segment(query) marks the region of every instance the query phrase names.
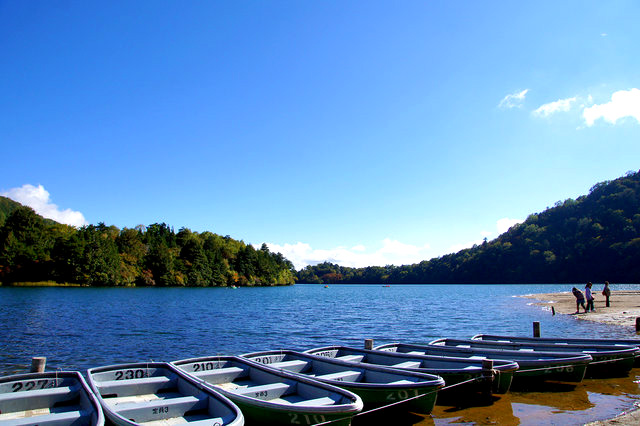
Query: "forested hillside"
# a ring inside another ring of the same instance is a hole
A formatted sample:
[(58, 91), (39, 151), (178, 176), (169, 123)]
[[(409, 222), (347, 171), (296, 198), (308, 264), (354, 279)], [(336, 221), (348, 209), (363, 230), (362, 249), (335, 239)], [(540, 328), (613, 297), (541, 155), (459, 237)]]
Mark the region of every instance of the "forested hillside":
[(102, 224), (85, 226), (79, 229), (44, 219), (35, 213), (31, 208), (0, 199), (0, 208), (8, 213), (4, 222), (0, 219), (0, 283), (52, 281), (100, 286), (212, 286), (241, 285), (285, 285), (294, 283), (295, 271), (292, 264), (280, 254), (271, 253), (265, 244), (258, 250), (243, 242), (209, 232), (197, 233), (183, 227), (177, 233), (165, 224), (159, 224), (120, 229)]
[(616, 180), (599, 183), (592, 187), (588, 195), (558, 203), (541, 213), (530, 215), (524, 223), (515, 226), (494, 240), (459, 252), (411, 265), (357, 268), (349, 268), (327, 263), (307, 267), (298, 272), (298, 281), (312, 283), (571, 283), (591, 281), (602, 282), (606, 280), (614, 282), (640, 283), (640, 172), (630, 173)]

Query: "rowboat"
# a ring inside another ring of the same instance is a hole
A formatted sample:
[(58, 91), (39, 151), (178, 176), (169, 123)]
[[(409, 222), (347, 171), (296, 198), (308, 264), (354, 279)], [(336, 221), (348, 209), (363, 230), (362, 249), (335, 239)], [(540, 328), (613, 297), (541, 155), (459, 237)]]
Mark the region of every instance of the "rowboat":
[[(358, 364), (363, 363), (390, 367), (405, 370), (437, 375), (443, 378), (447, 387), (455, 386), (445, 392), (451, 393), (486, 392), (486, 386), (483, 380), (483, 372), (482, 359), (475, 359), (409, 354), (352, 348), (343, 346), (329, 346), (307, 350), (303, 353), (335, 359)], [(518, 369), (518, 365), (515, 361), (494, 360), (493, 368), (495, 375), (491, 389), (492, 393), (501, 394), (506, 393), (510, 387), (514, 372)]]
[(353, 416), (362, 410), (363, 402), (358, 396), (349, 391), (288, 372), (271, 369), (264, 365), (244, 358), (232, 356), (217, 356), (186, 359), (171, 363), (184, 372), (214, 388), (238, 405), (248, 421), (273, 424), (300, 424), (307, 425), (326, 422), (339, 425), (349, 425)]
[(265, 351), (246, 354), (240, 356), (266, 365), (271, 368), (280, 369), (303, 375), (319, 381), (346, 389), (360, 396), (366, 409), (390, 405), (409, 399), (407, 403), (397, 404), (395, 408), (425, 414), (430, 414), (435, 404), (438, 390), (444, 386), (444, 380), (438, 376), (377, 366), (361, 364), (356, 365), (347, 362), (291, 351)]
[(225, 397), (190, 377), (168, 363), (151, 362), (124, 364), (88, 369), (88, 382), (99, 401), (108, 419), (116, 425), (187, 424), (191, 426), (219, 425), (242, 426), (245, 420), (238, 407)]
[(476, 347), (472, 344), (466, 344), (461, 341), (458, 345), (456, 339), (438, 339), (426, 345), (403, 345), (402, 352), (424, 351), (428, 354), (446, 356), (469, 357), (484, 357), (490, 359), (508, 359), (516, 361), (520, 367), (514, 376), (514, 380), (549, 380), (580, 383), (585, 376), (588, 364), (593, 360), (589, 354), (577, 353), (569, 353), (557, 351), (551, 352), (540, 352), (528, 350), (512, 350)]
[(98, 401), (79, 372), (75, 371), (49, 372), (13, 375), (0, 378), (0, 423), (4, 425), (60, 425), (65, 424), (98, 426), (104, 424), (104, 416)]
[(536, 353), (545, 352), (560, 352), (570, 354), (589, 354), (593, 360), (588, 364), (586, 373), (589, 377), (608, 375), (615, 376), (628, 374), (634, 364), (636, 356), (640, 355), (640, 350), (636, 347), (577, 345), (560, 345), (540, 343), (525, 343), (497, 341), (474, 339), (437, 339), (431, 344), (460, 347), (467, 347), (480, 350), (486, 349), (503, 351), (532, 352)]
[[(506, 336), (483, 334), (479, 334), (472, 337), (475, 340), (482, 340), (499, 341), (525, 343), (542, 343), (560, 345), (577, 345), (600, 346), (631, 347), (636, 347), (640, 348), (640, 339), (602, 339), (580, 338), (560, 338), (554, 337), (540, 338), (513, 336)], [(635, 355), (635, 367), (640, 367), (640, 355)]]

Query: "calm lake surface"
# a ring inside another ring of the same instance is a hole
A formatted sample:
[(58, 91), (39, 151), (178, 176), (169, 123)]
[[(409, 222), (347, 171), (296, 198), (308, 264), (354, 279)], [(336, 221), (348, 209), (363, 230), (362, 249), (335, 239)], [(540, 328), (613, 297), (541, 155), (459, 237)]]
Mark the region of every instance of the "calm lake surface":
[[(304, 350), (322, 345), (339, 344), (361, 347), (366, 338), (374, 339), (376, 344), (398, 341), (419, 343), (442, 337), (467, 338), (478, 333), (532, 335), (532, 322), (540, 321), (543, 336), (590, 336), (604, 338), (620, 337), (634, 338), (633, 330), (580, 321), (570, 316), (556, 315), (530, 304), (530, 300), (516, 296), (570, 290), (571, 285), (393, 285), (387, 288), (380, 285), (300, 285), (270, 288), (22, 288), (0, 287), (0, 375), (28, 371), (32, 356), (47, 356), (47, 370), (64, 369), (85, 370), (91, 367), (137, 361), (169, 361), (191, 357), (220, 354), (232, 354), (271, 349), (289, 349)], [(519, 412), (528, 402), (511, 401), (511, 415), (517, 423), (524, 424), (526, 415)], [(436, 413), (427, 422), (445, 423), (459, 418)], [(638, 285), (613, 285), (613, 290), (640, 289)], [(624, 394), (638, 394), (637, 385), (629, 377), (630, 387)], [(618, 406), (634, 403), (624, 399)], [(586, 390), (579, 398), (590, 398)], [(596, 295), (602, 285), (596, 285)]]

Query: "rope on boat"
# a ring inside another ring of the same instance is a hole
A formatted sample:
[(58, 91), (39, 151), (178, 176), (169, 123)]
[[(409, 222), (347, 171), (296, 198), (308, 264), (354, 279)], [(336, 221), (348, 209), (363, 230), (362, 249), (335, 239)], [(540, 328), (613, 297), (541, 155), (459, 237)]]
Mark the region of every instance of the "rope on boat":
[(364, 415), (394, 406), (404, 403), (412, 401), (434, 393), (439, 392), (472, 382), (487, 379), (484, 377), (480, 376), (474, 378), (437, 389), (432, 391), (409, 398), (386, 405), (374, 408), (367, 411), (362, 411), (352, 416), (336, 419), (319, 423), (314, 424), (311, 426), (319, 426), (326, 425), (337, 422), (363, 415)]

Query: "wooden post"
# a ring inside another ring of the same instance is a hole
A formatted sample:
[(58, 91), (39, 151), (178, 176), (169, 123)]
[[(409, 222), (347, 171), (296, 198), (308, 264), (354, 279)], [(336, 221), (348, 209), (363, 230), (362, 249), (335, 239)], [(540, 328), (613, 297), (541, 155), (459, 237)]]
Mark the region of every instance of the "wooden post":
[(33, 373), (40, 373), (45, 371), (46, 359), (46, 357), (33, 357), (32, 360), (31, 368), (30, 372)]
[(374, 340), (372, 339), (365, 339), (364, 346), (365, 349), (372, 350), (374, 345)]
[(483, 394), (483, 395), (488, 398), (492, 397), (493, 382), (494, 380), (493, 361), (491, 358), (482, 360)]
[(555, 316), (555, 309), (552, 305), (551, 310), (552, 308), (552, 315)]
[(539, 338), (540, 336), (540, 323), (536, 321), (537, 322), (533, 322), (533, 337), (535, 338)]
[(640, 333), (640, 317), (636, 317), (636, 332), (639, 333)]

